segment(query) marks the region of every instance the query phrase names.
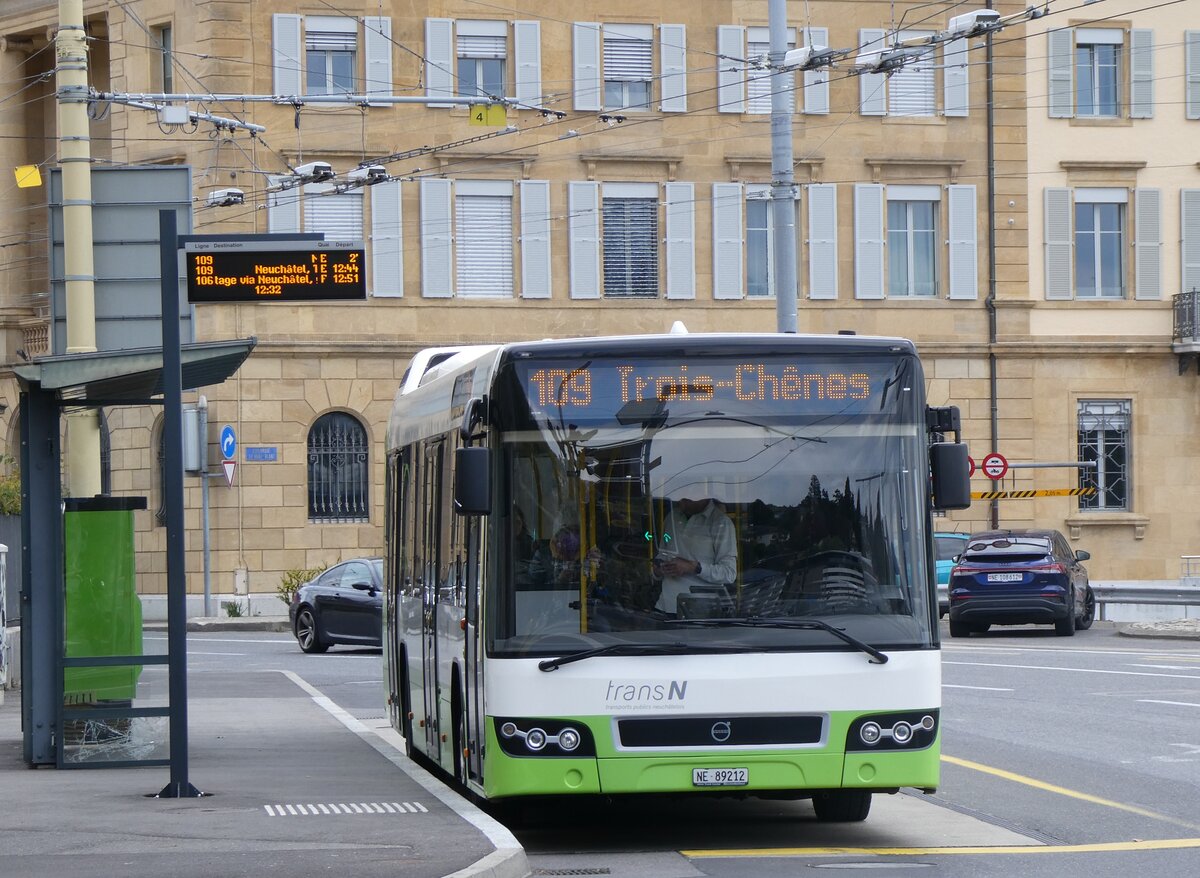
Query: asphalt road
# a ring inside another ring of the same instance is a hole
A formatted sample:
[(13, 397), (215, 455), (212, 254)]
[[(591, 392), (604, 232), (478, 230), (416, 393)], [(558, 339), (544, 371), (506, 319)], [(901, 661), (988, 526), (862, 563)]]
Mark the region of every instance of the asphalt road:
[[(592, 803), (550, 811), (530, 809), (513, 828), (538, 875), (583, 874), (656, 878), (790, 876), (833, 869), (892, 874), (898, 869), (945, 876), (1126, 876), (1138, 870), (1165, 876), (1193, 874), (1200, 850), (1200, 642), (1135, 639), (1119, 636), (1113, 627), (1100, 623), (1068, 640), (1043, 629), (1001, 629), (993, 634), (944, 642), (943, 773), (941, 790), (935, 795), (876, 796), (871, 816), (864, 824), (833, 826), (816, 823), (808, 803), (724, 800)], [(190, 673), (227, 668), (292, 670), (354, 716), (371, 720), (384, 715), (380, 653), (336, 648), (320, 656), (303, 655), (286, 634), (189, 634)]]

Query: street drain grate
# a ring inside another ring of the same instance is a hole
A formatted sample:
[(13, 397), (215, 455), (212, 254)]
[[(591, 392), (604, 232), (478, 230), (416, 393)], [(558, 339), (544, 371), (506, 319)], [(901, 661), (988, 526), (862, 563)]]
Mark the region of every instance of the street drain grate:
[(428, 813), (428, 809), (419, 802), (375, 802), (371, 803), (309, 803), (275, 804), (263, 806), (268, 816), (275, 817), (302, 816), (318, 816), (396, 814), (402, 815)]
[(533, 875), (538, 876), (576, 876), (599, 875), (607, 875), (611, 874), (611, 870), (606, 867), (600, 867), (596, 868), (574, 868), (552, 869), (533, 869)]

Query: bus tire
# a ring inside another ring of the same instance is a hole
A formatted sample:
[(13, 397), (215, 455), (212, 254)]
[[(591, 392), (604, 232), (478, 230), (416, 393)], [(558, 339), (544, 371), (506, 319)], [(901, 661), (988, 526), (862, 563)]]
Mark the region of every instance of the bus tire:
[(860, 822), (866, 819), (870, 810), (872, 795), (871, 791), (857, 790), (830, 790), (821, 792), (813, 796), (812, 803), (818, 820), (822, 822)]

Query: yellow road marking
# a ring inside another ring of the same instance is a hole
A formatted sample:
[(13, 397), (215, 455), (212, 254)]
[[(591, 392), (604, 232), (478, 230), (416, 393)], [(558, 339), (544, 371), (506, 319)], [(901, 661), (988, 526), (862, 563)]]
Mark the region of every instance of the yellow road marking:
[(1200, 848), (1200, 838), (1145, 840), (1072, 845), (930, 847), (828, 847), (722, 850), (680, 850), (681, 855), (691, 858), (816, 856), (871, 855), (881, 856), (1015, 854), (1080, 853), (1143, 851)]
[(1004, 770), (943, 754), (942, 761), (1050, 792), (1103, 806), (1120, 810), (1194, 830), (1200, 830), (1200, 826), (1155, 812), (1059, 786)]

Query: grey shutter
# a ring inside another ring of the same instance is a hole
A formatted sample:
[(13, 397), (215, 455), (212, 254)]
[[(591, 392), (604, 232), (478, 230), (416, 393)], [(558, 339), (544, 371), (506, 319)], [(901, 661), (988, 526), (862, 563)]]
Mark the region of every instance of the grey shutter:
[(601, 93), (600, 62), (602, 37), (600, 24), (593, 22), (576, 22), (573, 26), (574, 100), (574, 110), (597, 111), (601, 109)]
[[(830, 110), (829, 85), (829, 68), (805, 71), (803, 75), (803, 113), (808, 114), (828, 114)], [(828, 29), (823, 27), (803, 28), (803, 44), (810, 46), (821, 46), (828, 47)]]
[(402, 185), (399, 181), (388, 181), (370, 187), (371, 211), (371, 269), (372, 277), (371, 294), (376, 297), (401, 297), (403, 293), (403, 247), (401, 207)]
[(808, 198), (808, 227), (809, 299), (836, 299), (838, 295), (837, 208), (837, 184), (811, 184), (806, 187)]
[[(456, 72), (455, 46), (453, 36), (453, 21), (449, 19), (427, 18), (425, 22), (425, 73), (426, 95), (430, 97), (449, 97), (454, 95), (456, 91), (454, 85)], [(429, 107), (445, 107), (453, 105), (447, 104), (429, 103)]]
[(521, 298), (550, 298), (552, 293), (551, 255), (551, 224), (550, 185), (548, 181), (531, 181), (520, 182), (521, 252), (522, 280), (521, 285)]
[(714, 183), (712, 189), (713, 239), (713, 299), (740, 299), (744, 296), (743, 243), (743, 191), (740, 183)]
[(363, 240), (363, 204), (362, 189), (337, 193), (330, 184), (311, 184), (305, 187), (304, 212), (304, 228), (306, 232), (322, 232), (328, 241), (356, 242)]
[(967, 39), (956, 39), (945, 44), (943, 52), (944, 65), (943, 90), (944, 115), (948, 117), (963, 117), (969, 114), (969, 47)]
[[(866, 73), (859, 76), (860, 94), (860, 115), (882, 116), (887, 114), (887, 74)], [(862, 28), (860, 32), (859, 40), (860, 52), (880, 47), (885, 37), (885, 31), (881, 29)]]
[(1200, 119), (1200, 31), (1190, 30), (1185, 32), (1186, 99), (1186, 119)]
[(515, 67), (514, 78), (514, 93), (517, 101), (525, 105), (542, 106), (540, 21), (513, 21), (513, 34)]
[(662, 24), (660, 28), (661, 104), (662, 112), (687, 112), (686, 58), (686, 26), (681, 24)]
[(1059, 118), (1068, 118), (1074, 115), (1073, 75), (1074, 71), (1074, 30), (1069, 28), (1048, 31), (1048, 108), (1050, 117)]
[(665, 183), (664, 188), (665, 201), (666, 263), (666, 298), (671, 299), (694, 299), (696, 278), (695, 263), (695, 204), (694, 185), (690, 183)]
[(1073, 295), (1073, 255), (1074, 247), (1072, 226), (1073, 194), (1070, 188), (1048, 188), (1044, 190), (1045, 210), (1045, 298), (1049, 300), (1071, 299)]
[(880, 299), (884, 298), (885, 271), (884, 248), (885, 240), (884, 217), (884, 186), (880, 184), (855, 184), (854, 190), (855, 266), (855, 297), (859, 299)]
[(299, 96), (302, 91), (302, 16), (291, 14), (274, 14), (272, 18), (273, 82), (275, 96)]
[(422, 296), (444, 298), (453, 295), (452, 224), (452, 181), (440, 179), (421, 179), (420, 184), (420, 205), (422, 272)]
[(455, 217), (454, 236), (455, 246), (456, 296), (512, 298), (513, 293), (513, 223), (511, 195), (462, 194), (466, 184), (460, 183), (454, 199)]
[(977, 221), (978, 215), (976, 189), (975, 185), (949, 185), (947, 189), (948, 213), (948, 229), (949, 299), (976, 299), (978, 295), (978, 266)]
[(1180, 194), (1181, 208), (1181, 292), (1200, 291), (1200, 189), (1181, 189)]
[(570, 298), (600, 298), (600, 241), (599, 184), (595, 182), (569, 182), (568, 193), (570, 268)]
[[(928, 46), (922, 49), (921, 53), (890, 75), (888, 85), (888, 115), (930, 117), (936, 114), (935, 70), (936, 47)], [(906, 38), (907, 34), (901, 33), (900, 38)]]
[[(298, 234), (301, 229), (301, 186), (296, 186), (282, 191), (268, 191), (267, 196), (268, 220), (268, 231), (272, 234)], [(270, 186), (278, 185), (282, 180), (289, 180), (293, 178), (271, 176), (267, 178)]]
[(738, 26), (718, 26), (718, 33), (718, 78), (717, 99), (718, 111), (728, 113), (742, 113), (744, 108), (745, 81), (744, 66), (739, 61), (733, 60), (742, 58), (745, 52), (745, 28)]
[(1134, 192), (1135, 230), (1134, 256), (1135, 260), (1135, 286), (1134, 295), (1136, 299), (1162, 299), (1161, 249), (1162, 239), (1161, 190), (1154, 188), (1136, 188)]
[[(364, 31), (365, 77), (364, 93), (370, 95), (393, 96), (392, 58), (391, 21), (389, 17), (367, 17), (363, 19)], [(370, 105), (384, 105), (377, 102), (369, 102)]]
[(1154, 46), (1153, 29), (1134, 29), (1130, 33), (1130, 64), (1131, 74), (1130, 97), (1130, 118), (1152, 118), (1154, 114)]

